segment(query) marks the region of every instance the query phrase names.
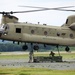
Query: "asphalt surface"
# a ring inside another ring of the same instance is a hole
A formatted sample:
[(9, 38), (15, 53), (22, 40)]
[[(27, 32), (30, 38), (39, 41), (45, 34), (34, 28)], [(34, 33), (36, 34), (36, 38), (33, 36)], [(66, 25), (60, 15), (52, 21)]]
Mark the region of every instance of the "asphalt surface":
[(1, 59), (3, 60), (0, 60), (0, 67), (5, 67), (3, 68), (7, 67), (5, 68), (13, 68), (22, 67), (26, 67), (30, 68), (28, 67), (33, 68), (45, 68), (55, 70), (75, 70), (75, 60), (72, 61), (71, 59), (70, 61), (68, 60), (64, 62), (52, 62), (54, 63), (49, 62), (37, 63), (28, 63), (28, 59), (7, 59), (9, 60), (5, 59)]

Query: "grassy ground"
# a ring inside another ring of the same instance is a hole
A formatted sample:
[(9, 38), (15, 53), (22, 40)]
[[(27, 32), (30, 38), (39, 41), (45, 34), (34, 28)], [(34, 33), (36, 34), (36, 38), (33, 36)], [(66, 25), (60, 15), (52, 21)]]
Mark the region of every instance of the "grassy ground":
[[(22, 54), (15, 54), (17, 53), (13, 54), (11, 52), (9, 53), (0, 53), (0, 59), (23, 59), (28, 58), (29, 53), (27, 52), (26, 54), (25, 52)], [(60, 52), (60, 54), (63, 58), (64, 59), (75, 59), (75, 52), (70, 53)], [(35, 51), (34, 56), (49, 56), (49, 52), (36, 52)], [(59, 55), (56, 51), (55, 54), (55, 56), (58, 56)]]
[(28, 58), (28, 55), (0, 55), (0, 59), (23, 59)]
[(75, 75), (75, 70), (66, 70), (62, 71), (56, 70), (42, 69), (32, 68), (16, 68), (10, 69), (12, 68), (9, 69), (5, 68), (1, 68), (0, 71), (0, 75), (65, 75), (63, 74), (68, 75)]

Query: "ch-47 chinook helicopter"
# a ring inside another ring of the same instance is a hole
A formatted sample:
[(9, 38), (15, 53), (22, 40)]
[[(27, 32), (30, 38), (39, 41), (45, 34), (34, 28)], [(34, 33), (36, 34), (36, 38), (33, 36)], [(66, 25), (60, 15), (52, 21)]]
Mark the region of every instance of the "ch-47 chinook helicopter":
[[(2, 18), (0, 30), (0, 39), (4, 40), (8, 40), (13, 41), (13, 44), (16, 40), (19, 44), (19, 42), (23, 42), (26, 44), (22, 47), (25, 51), (26, 50), (28, 49), (28, 45), (27, 47), (26, 43), (31, 43), (31, 47), (35, 50), (38, 50), (39, 48), (38, 44), (44, 44), (45, 47), (47, 45), (45, 44), (50, 45), (56, 45), (58, 47), (60, 45), (66, 46), (65, 50), (68, 51), (70, 50), (68, 46), (75, 46), (75, 15), (69, 16), (66, 21), (65, 24), (64, 24), (61, 26), (60, 27), (56, 26), (45, 25), (37, 24), (26, 23), (28, 22), (24, 23), (22, 23), (18, 22), (18, 18), (14, 16), (10, 15), (16, 13), (22, 13), (35, 12), (39, 11), (52, 10), (68, 11), (75, 11), (75, 10), (67, 10), (63, 8), (65, 8), (74, 7), (72, 6), (68, 6), (66, 7), (50, 8), (39, 7), (35, 7), (35, 8), (39, 8), (38, 10), (34, 10), (22, 11), (12, 12), (14, 11), (8, 12), (0, 12), (1, 15), (2, 13)], [(33, 43), (37, 44), (33, 46)]]

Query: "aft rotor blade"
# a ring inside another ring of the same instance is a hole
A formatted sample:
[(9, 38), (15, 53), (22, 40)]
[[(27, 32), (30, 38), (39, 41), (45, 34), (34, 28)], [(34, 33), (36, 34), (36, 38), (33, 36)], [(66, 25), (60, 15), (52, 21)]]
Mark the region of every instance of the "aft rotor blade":
[(54, 10), (63, 11), (68, 11), (75, 12), (75, 10), (71, 10), (61, 9), (56, 9)]
[(20, 6), (22, 7), (26, 7), (37, 8), (41, 8), (37, 10), (32, 10), (24, 11), (12, 12), (15, 13), (24, 13), (35, 12), (42, 11), (53, 10), (66, 11), (73, 11), (74, 13), (75, 10), (69, 10), (63, 9), (61, 8), (66, 8), (75, 7), (75, 6), (68, 6), (62, 7), (50, 8), (41, 7), (29, 6)]
[(24, 13), (35, 12), (42, 11), (53, 10), (64, 11), (70, 11), (75, 12), (75, 10), (69, 10), (57, 8), (55, 8), (51, 9), (53, 8), (49, 9), (45, 8), (47, 9), (42, 9), (34, 10), (22, 11), (12, 12), (15, 13)]

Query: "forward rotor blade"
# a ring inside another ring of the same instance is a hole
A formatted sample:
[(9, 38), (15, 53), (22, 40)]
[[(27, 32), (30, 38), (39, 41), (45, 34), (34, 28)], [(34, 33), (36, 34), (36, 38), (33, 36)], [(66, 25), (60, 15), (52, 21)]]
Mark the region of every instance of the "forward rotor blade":
[(36, 8), (47, 9), (51, 9), (62, 8), (70, 8), (75, 7), (75, 6), (68, 6), (62, 7), (50, 8), (42, 7), (30, 6), (18, 6), (21, 7), (25, 7), (32, 8)]
[(41, 9), (37, 10), (33, 10), (23, 11), (12, 12), (15, 13), (24, 13), (35, 12), (42, 11), (49, 10), (51, 9)]

